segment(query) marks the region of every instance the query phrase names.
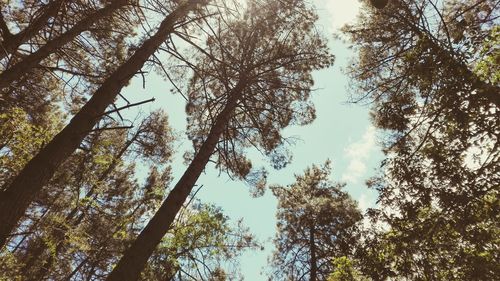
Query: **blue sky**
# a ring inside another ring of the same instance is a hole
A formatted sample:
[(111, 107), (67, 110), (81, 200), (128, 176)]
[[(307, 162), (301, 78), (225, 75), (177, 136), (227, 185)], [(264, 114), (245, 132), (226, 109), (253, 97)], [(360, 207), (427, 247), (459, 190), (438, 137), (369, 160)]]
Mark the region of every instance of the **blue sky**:
[[(381, 158), (381, 154), (377, 141), (377, 132), (370, 124), (367, 106), (348, 104), (348, 81), (341, 70), (348, 64), (353, 52), (340, 42), (333, 40), (333, 32), (343, 24), (353, 19), (359, 7), (358, 0), (312, 0), (320, 16), (318, 27), (330, 40), (330, 46), (336, 58), (334, 67), (314, 73), (316, 90), (311, 101), (316, 105), (317, 119), (309, 126), (286, 128), (284, 135), (296, 137), (300, 139), (291, 149), (293, 153), (293, 162), (280, 171), (270, 170), (268, 180), (272, 184), (288, 185), (294, 181), (294, 174), (300, 174), (307, 167), (313, 164), (322, 164), (329, 158), (333, 164), (332, 180), (347, 183), (346, 189), (359, 203), (361, 210), (374, 205), (376, 193), (366, 188), (363, 182), (373, 174)], [(269, 190), (260, 198), (253, 198), (248, 188), (244, 183), (230, 180), (226, 175), (220, 175), (210, 164), (198, 181), (198, 185), (204, 185), (196, 196), (203, 202), (213, 203), (223, 208), (226, 214), (234, 220), (241, 218), (260, 241), (264, 242), (265, 251), (245, 253), (241, 259), (241, 268), (246, 281), (268, 280), (265, 275), (260, 275), (266, 265), (273, 248), (271, 240), (275, 234), (275, 226), (276, 200)], [(170, 122), (178, 134), (179, 138), (175, 145), (178, 151), (173, 162), (174, 183), (186, 169), (182, 158), (183, 152), (191, 147), (184, 133), (185, 125), (184, 100), (178, 95), (173, 95), (168, 91), (169, 85), (159, 77), (150, 74), (147, 79), (146, 89), (142, 89), (142, 80), (136, 78), (124, 92), (127, 97), (134, 101), (141, 101), (153, 96), (157, 99), (155, 103), (145, 106), (141, 110), (146, 111), (161, 107), (168, 113)], [(264, 157), (257, 156), (252, 159), (255, 167), (266, 165)]]

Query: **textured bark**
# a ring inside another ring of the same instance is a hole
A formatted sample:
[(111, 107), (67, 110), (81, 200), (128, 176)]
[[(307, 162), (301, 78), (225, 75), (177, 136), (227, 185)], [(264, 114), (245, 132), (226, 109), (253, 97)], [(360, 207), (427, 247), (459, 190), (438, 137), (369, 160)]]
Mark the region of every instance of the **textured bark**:
[(178, 212), (186, 200), (200, 175), (203, 171), (221, 136), (236, 106), (242, 91), (245, 87), (245, 79), (242, 79), (229, 94), (229, 98), (224, 108), (217, 117), (206, 139), (184, 173), (150, 221), (130, 247), (125, 251), (124, 255), (105, 281), (134, 281), (138, 279), (147, 261), (163, 237), (170, 228)]
[(28, 41), (42, 29), (46, 26), (47, 22), (51, 17), (55, 17), (58, 13), (61, 6), (64, 0), (55, 0), (43, 7), (43, 12), (39, 16), (35, 18), (33, 22), (22, 31), (14, 35), (11, 34), (7, 27), (5, 23), (2, 18), (0, 29), (2, 30), (3, 40), (1, 43), (0, 59), (12, 54), (17, 50), (19, 46)]
[(126, 0), (113, 0), (110, 4), (103, 8), (96, 11), (77, 23), (77, 24), (67, 31), (59, 36), (48, 42), (39, 49), (22, 60), (13, 66), (7, 69), (0, 74), (0, 89), (2, 89), (10, 86), (13, 81), (21, 77), (27, 73), (34, 67), (38, 65), (41, 61), (60, 48), (71, 41), (82, 32), (87, 30), (96, 22), (111, 15), (119, 9), (127, 5), (128, 1)]
[(34, 197), (51, 178), (56, 170), (66, 158), (72, 154), (102, 116), (106, 109), (114, 100), (121, 90), (135, 74), (141, 69), (145, 62), (169, 36), (173, 32), (175, 23), (186, 16), (198, 4), (193, 0), (184, 3), (164, 19), (156, 33), (144, 42), (140, 48), (123, 64), (106, 79), (92, 97), (72, 119), (68, 125), (59, 133), (36, 155), (28, 163), (5, 190), (0, 193), (0, 248), (4, 246), (9, 233), (13, 230)]

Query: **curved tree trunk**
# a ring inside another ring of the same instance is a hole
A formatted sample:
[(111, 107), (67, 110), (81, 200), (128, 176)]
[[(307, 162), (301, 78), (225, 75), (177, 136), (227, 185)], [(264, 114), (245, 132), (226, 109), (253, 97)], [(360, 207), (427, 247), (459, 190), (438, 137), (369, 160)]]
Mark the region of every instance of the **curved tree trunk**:
[(155, 214), (130, 247), (125, 251), (124, 255), (105, 281), (134, 281), (138, 279), (147, 261), (163, 237), (170, 228), (177, 214), (189, 195), (193, 187), (206, 165), (218, 142), (220, 137), (228, 122), (246, 85), (245, 79), (242, 79), (229, 94), (229, 98), (223, 110), (219, 114), (206, 139), (184, 173)]
[(113, 14), (114, 12), (128, 4), (128, 0), (114, 0), (110, 4), (103, 8), (96, 11), (77, 23), (77, 24), (67, 31), (59, 36), (48, 42), (39, 49), (0, 74), (0, 90), (10, 86), (13, 81), (24, 75), (55, 51), (71, 41), (82, 32), (89, 29), (94, 23)]
[(28, 41), (42, 29), (46, 26), (47, 22), (51, 17), (55, 17), (57, 15), (62, 4), (66, 0), (54, 0), (41, 9), (43, 10), (42, 14), (35, 18), (33, 22), (23, 30), (15, 35), (11, 34), (2, 16), (0, 15), (1, 19), (0, 24), (1, 24), (0, 29), (2, 32), (3, 41), (0, 44), (0, 60), (7, 56), (11, 54), (15, 53), (19, 46)]
[(197, 6), (197, 1), (191, 0), (180, 5), (169, 15), (164, 19), (156, 33), (144, 42), (140, 48), (123, 64), (114, 71), (99, 88), (92, 97), (72, 119), (69, 124), (48, 143), (38, 154), (34, 156), (6, 189), (0, 193), (0, 248), (4, 246), (9, 233), (13, 230), (35, 196), (51, 178), (56, 170), (78, 147), (81, 142), (93, 128), (108, 107), (114, 100), (121, 90), (135, 74), (141, 69), (145, 62), (169, 36), (173, 32), (175, 24)]

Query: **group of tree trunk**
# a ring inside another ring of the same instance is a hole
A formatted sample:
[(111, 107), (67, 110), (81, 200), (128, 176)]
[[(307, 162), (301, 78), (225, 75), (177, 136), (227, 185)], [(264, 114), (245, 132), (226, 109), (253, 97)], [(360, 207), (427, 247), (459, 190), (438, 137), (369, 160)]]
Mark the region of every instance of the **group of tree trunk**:
[(499, 188), (500, 184), (500, 72), (498, 64), (500, 56), (499, 1), (493, 0), (454, 1), (408, 0), (390, 0), (385, 9), (365, 9), (355, 24), (347, 26), (342, 30), (358, 53), (348, 72), (353, 81), (353, 100), (372, 104), (372, 122), (384, 133), (383, 146), (386, 157), (382, 163), (379, 175), (368, 181), (368, 185), (379, 192), (378, 207), (366, 214), (372, 221), (385, 227), (368, 229), (351, 258), (351, 272), (375, 280), (397, 279), (412, 280), (495, 280), (500, 275), (498, 234), (500, 230)]
[[(217, 207), (189, 198), (208, 162), (229, 176), (244, 181), (258, 193), (266, 188), (266, 169), (256, 169), (245, 155), (248, 149), (256, 149), (269, 158), (271, 166), (282, 169), (291, 159), (282, 130), (291, 125), (306, 125), (315, 119), (315, 110), (309, 99), (313, 87), (312, 71), (332, 66), (333, 60), (324, 37), (315, 26), (316, 10), (303, 0), (249, 0), (244, 2), (211, 0), (142, 0), (38, 1), (1, 1), (0, 25), (0, 280), (232, 280), (238, 278), (237, 267), (231, 265), (244, 248), (259, 248), (249, 231), (240, 224), (233, 226)], [(499, 62), (499, 0), (410, 0), (366, 1), (356, 23), (343, 27), (344, 38), (353, 45), (356, 55), (348, 73), (353, 83), (353, 101), (371, 102), (373, 124), (383, 131), (385, 158), (378, 175), (367, 182), (379, 191), (378, 208), (368, 210), (364, 220), (354, 201), (342, 189), (342, 184), (331, 183), (329, 163), (309, 168), (290, 185), (270, 187), (278, 200), (276, 251), (271, 260), (270, 278), (280, 280), (493, 280), (500, 275), (498, 260), (500, 161)], [(147, 83), (148, 72), (159, 71), (171, 88), (186, 100), (187, 136), (193, 145), (184, 174), (171, 186), (170, 165), (174, 138), (166, 113), (160, 110), (136, 118), (131, 124), (122, 111), (153, 100), (131, 103), (121, 92), (135, 78)]]
[(278, 199), (278, 232), (275, 240), (276, 248), (273, 258), (272, 276), (279, 280), (496, 280), (500, 274), (499, 260), (500, 206), (500, 70), (499, 66), (500, 52), (500, 0), (443, 0), (397, 0), (381, 1), (367, 0), (355, 23), (344, 26), (339, 37), (352, 46), (356, 55), (347, 71), (352, 83), (352, 102), (370, 103), (372, 123), (380, 130), (385, 157), (380, 166), (379, 174), (367, 181), (368, 187), (378, 190), (378, 204), (367, 211), (362, 221), (355, 206), (342, 195), (338, 185), (330, 183), (320, 176), (328, 173), (328, 169), (311, 166), (290, 186), (272, 188)]
[[(2, 270), (7, 278), (33, 280), (55, 279), (60, 280), (82, 279), (137, 280), (141, 278), (182, 279), (182, 274), (194, 279), (219, 278), (226, 274), (217, 266), (209, 266), (214, 261), (229, 260), (246, 247), (257, 246), (246, 230), (229, 229), (227, 219), (202, 205), (182, 221), (181, 210), (209, 160), (216, 162), (219, 167), (259, 188), (264, 187), (265, 171), (252, 169), (250, 161), (242, 157), (245, 147), (256, 146), (269, 156), (278, 154), (284, 142), (279, 130), (289, 125), (310, 123), (314, 117), (312, 105), (308, 101), (312, 84), (311, 71), (329, 66), (333, 62), (324, 39), (313, 29), (316, 16), (311, 7), (299, 0), (275, 1), (250, 1), (243, 7), (237, 3), (191, 0), (166, 2), (117, 0), (80, 3), (61, 0), (46, 3), (35, 1), (2, 5), (2, 70), (0, 77), (2, 132), (2, 186), (0, 192), (0, 246), (2, 250)], [(187, 97), (189, 122), (188, 133), (194, 144), (194, 153), (186, 170), (174, 186), (167, 190), (172, 137), (164, 112), (157, 112), (146, 118), (137, 129), (124, 125), (121, 109), (134, 106), (120, 93), (133, 77), (154, 67), (162, 69), (169, 81)], [(151, 167), (150, 175), (142, 188), (135, 180), (133, 158), (140, 158)], [(187, 221), (194, 224), (189, 232), (181, 231)], [(175, 45), (180, 43), (191, 47), (185, 53)], [(158, 256), (156, 269), (146, 262)], [(210, 248), (218, 248), (219, 255), (210, 256)], [(204, 222), (216, 224), (202, 231)], [(193, 244), (205, 238), (207, 245)], [(200, 237), (187, 237), (198, 231)], [(122, 98), (127, 104), (118, 108)], [(176, 233), (184, 233), (186, 237), (176, 237)]]

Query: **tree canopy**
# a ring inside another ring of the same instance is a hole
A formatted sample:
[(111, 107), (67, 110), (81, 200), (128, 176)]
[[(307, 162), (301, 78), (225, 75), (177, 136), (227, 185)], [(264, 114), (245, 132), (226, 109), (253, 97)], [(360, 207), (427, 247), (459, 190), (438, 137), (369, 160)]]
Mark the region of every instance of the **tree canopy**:
[[(334, 181), (342, 167), (332, 174), (331, 162), (300, 167), (304, 173), (286, 176), (293, 184), (269, 184), (270, 174), (286, 171), (294, 153), (288, 130), (313, 123), (317, 115), (313, 98), (316, 72), (333, 66), (334, 58), (319, 19), (317, 8), (305, 0), (157, 0), (19, 1), (1, 0), (0, 5), (0, 280), (18, 281), (61, 280), (151, 281), (156, 280), (242, 280), (240, 258), (248, 251), (262, 251), (264, 244), (243, 221), (215, 205), (196, 196), (202, 187), (222, 198), (227, 196), (211, 183), (206, 186), (199, 179), (204, 172), (227, 175), (232, 183), (243, 182), (255, 197), (270, 190), (276, 201), (276, 228), (267, 274), (269, 280), (349, 281), (386, 280), (496, 280), (500, 274), (500, 198), (500, 90), (500, 1), (494, 0), (362, 0), (359, 16), (332, 37), (351, 45), (352, 62), (343, 72), (349, 80), (349, 102), (368, 105), (371, 123), (378, 131), (378, 140), (383, 152), (383, 161), (365, 185), (377, 191), (377, 204), (362, 212), (351, 195), (351, 185)], [(172, 122), (171, 104), (153, 104), (155, 100), (125, 91), (131, 83), (146, 85), (157, 76), (164, 78), (161, 95), (171, 90), (185, 107), (186, 128), (178, 129)], [(327, 132), (334, 151), (335, 134)]]
[(497, 40), (498, 1), (444, 1), (437, 3), (430, 1), (393, 1), (383, 10), (366, 10), (356, 24), (344, 27), (344, 31), (359, 54), (348, 71), (355, 83), (354, 100), (371, 102), (373, 123), (386, 132), (384, 142), (385, 158), (379, 175), (367, 183), (379, 192), (380, 209), (370, 212), (371, 217), (388, 224), (389, 231), (371, 236), (359, 255), (373, 258), (365, 269), (380, 278), (402, 276), (414, 280), (490, 280), (498, 275), (498, 220), (499, 152), (498, 148), (499, 130), (499, 105), (498, 66), (490, 62), (498, 54), (498, 48), (490, 43)]
[(352, 244), (355, 240), (355, 225), (362, 217), (356, 203), (346, 192), (341, 190), (344, 185), (332, 183), (329, 179), (331, 171), (330, 164), (328, 160), (323, 166), (319, 167), (314, 165), (304, 171), (304, 175), (295, 175), (296, 181), (287, 187), (279, 186), (272, 187), (273, 194), (278, 198), (277, 227), (278, 232), (275, 239), (276, 248), (272, 261), (275, 271), (272, 275), (275, 280), (326, 280), (333, 270), (332, 260), (337, 257), (341, 257), (350, 253)]

